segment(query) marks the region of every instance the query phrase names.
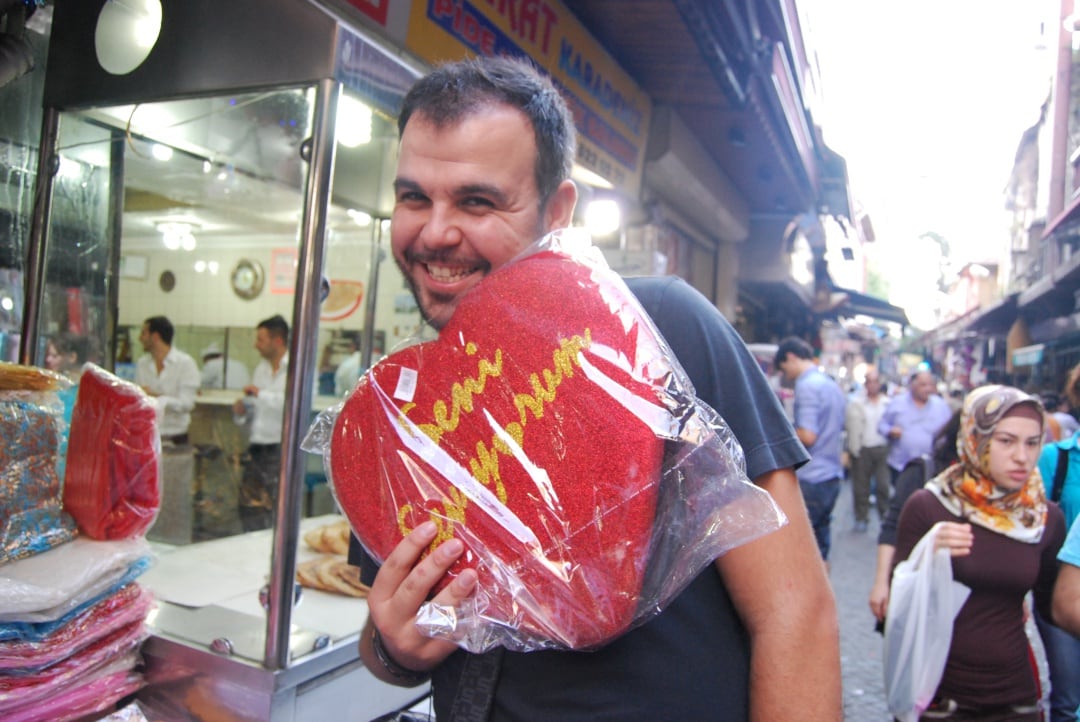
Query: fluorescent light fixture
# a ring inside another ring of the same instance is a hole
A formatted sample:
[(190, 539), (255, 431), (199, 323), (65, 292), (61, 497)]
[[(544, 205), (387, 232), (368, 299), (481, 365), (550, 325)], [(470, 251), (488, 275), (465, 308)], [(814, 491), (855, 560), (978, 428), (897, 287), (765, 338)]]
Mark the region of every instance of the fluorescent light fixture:
[(348, 209), (347, 213), (356, 225), (363, 227), (368, 227), (372, 221), (372, 216), (369, 214), (363, 211), (355, 209)]
[(160, 161), (169, 161), (173, 155), (173, 149), (169, 146), (157, 143), (153, 143), (151, 149), (151, 153), (154, 158)]
[(192, 223), (168, 221), (157, 224), (156, 228), (162, 235), (162, 241), (166, 248), (170, 250), (182, 249), (186, 251), (193, 251), (196, 246), (196, 240), (193, 232), (196, 228)]
[(343, 95), (339, 98), (335, 130), (337, 141), (340, 145), (350, 148), (354, 148), (370, 142), (372, 134), (372, 112), (370, 108), (351, 96)]
[(586, 185), (609, 190), (614, 187), (612, 183), (602, 176), (575, 163), (572, 168), (571, 177), (573, 180)]

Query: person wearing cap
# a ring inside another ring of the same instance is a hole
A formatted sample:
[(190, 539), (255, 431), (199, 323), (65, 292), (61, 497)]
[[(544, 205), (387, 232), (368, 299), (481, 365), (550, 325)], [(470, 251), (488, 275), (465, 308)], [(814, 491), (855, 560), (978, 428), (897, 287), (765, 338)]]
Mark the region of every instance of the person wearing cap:
[(250, 383), (250, 375), (243, 363), (236, 359), (224, 357), (221, 349), (217, 342), (211, 342), (202, 352), (203, 366), (201, 372), (201, 389), (224, 389), (241, 390)]

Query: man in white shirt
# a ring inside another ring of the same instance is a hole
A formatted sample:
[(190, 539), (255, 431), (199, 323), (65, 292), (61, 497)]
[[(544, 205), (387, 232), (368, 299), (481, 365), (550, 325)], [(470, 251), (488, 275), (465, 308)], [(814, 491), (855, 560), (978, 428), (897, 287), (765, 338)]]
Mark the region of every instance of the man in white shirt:
[(251, 384), (244, 388), (244, 397), (234, 403), (234, 420), (240, 424), (250, 424), (249, 447), (239, 493), (239, 513), (244, 531), (253, 531), (271, 527), (281, 472), (281, 442), (288, 363), (289, 326), (282, 316), (277, 315), (258, 323), (254, 346), (262, 358), (254, 370)]
[(240, 390), (251, 383), (250, 374), (242, 362), (233, 358), (225, 358), (219, 345), (215, 342), (211, 342), (202, 352), (203, 365), (201, 373), (201, 389), (223, 389)]
[(877, 429), (889, 399), (883, 394), (879, 370), (872, 366), (867, 368), (865, 379), (865, 388), (852, 398), (846, 408), (847, 449), (851, 460), (851, 472), (855, 517), (855, 532), (867, 531), (870, 502), (871, 478), (875, 482), (874, 487), (879, 517), (883, 518), (888, 507), (892, 475), (886, 462), (889, 450), (888, 441)]
[(341, 362), (335, 372), (334, 379), (334, 395), (341, 397), (352, 391), (360, 377), (361, 354), (359, 349), (360, 343), (355, 333), (347, 332), (343, 338), (349, 342), (350, 353)]
[(146, 354), (140, 357), (136, 364), (135, 381), (152, 399), (155, 406), (160, 435), (163, 445), (184, 445), (188, 443), (188, 431), (197, 391), (201, 381), (198, 366), (190, 355), (172, 346), (174, 331), (173, 324), (164, 316), (154, 316), (144, 321), (139, 338)]

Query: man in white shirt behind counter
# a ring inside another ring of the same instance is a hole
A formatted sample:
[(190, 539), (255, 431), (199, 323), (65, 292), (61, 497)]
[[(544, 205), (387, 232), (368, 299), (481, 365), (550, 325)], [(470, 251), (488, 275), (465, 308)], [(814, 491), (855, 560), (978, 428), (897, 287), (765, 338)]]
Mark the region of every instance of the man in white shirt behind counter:
[(239, 424), (250, 424), (249, 448), (244, 460), (244, 469), (238, 501), (240, 519), (245, 532), (268, 528), (272, 523), (281, 469), (281, 442), (288, 361), (289, 326), (282, 316), (276, 315), (259, 323), (254, 344), (262, 359), (255, 367), (252, 377), (252, 383), (244, 388), (245, 396), (234, 403), (234, 420)]
[(156, 412), (160, 435), (163, 445), (186, 445), (188, 441), (188, 431), (198, 389), (201, 381), (199, 369), (194, 359), (188, 354), (172, 346), (175, 326), (164, 316), (154, 316), (145, 320), (138, 339), (147, 353), (139, 358), (136, 365), (135, 382), (152, 398)]

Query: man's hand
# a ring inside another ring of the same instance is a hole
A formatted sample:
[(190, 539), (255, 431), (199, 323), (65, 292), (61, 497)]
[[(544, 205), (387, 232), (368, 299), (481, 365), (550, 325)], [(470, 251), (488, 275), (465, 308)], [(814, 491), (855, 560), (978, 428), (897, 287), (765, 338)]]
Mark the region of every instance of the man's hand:
[(897, 426), (893, 426), (888, 433), (888, 438), (892, 440), (897, 440), (901, 438), (902, 434), (902, 429)]
[[(453, 643), (424, 636), (417, 629), (415, 621), (419, 608), (428, 598), (432, 590), (464, 551), (464, 544), (458, 539), (447, 540), (419, 562), (421, 554), (428, 549), (437, 532), (436, 525), (430, 521), (422, 524), (405, 537), (389, 555), (378, 572), (367, 598), (369, 613), (368, 625), (378, 629), (384, 647), (389, 656), (402, 667), (420, 672), (432, 669), (457, 649)], [(476, 570), (465, 569), (432, 600), (436, 603), (452, 607), (457, 606), (471, 594), (477, 582)], [(361, 655), (369, 669), (379, 678), (391, 683), (397, 682), (378, 661), (371, 646), (370, 629), (361, 635)]]

